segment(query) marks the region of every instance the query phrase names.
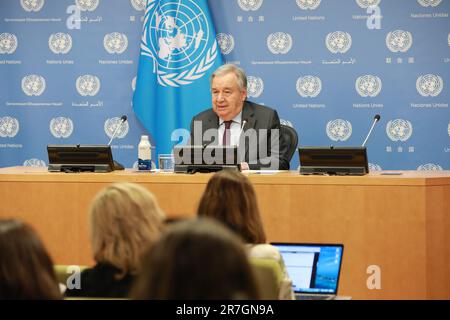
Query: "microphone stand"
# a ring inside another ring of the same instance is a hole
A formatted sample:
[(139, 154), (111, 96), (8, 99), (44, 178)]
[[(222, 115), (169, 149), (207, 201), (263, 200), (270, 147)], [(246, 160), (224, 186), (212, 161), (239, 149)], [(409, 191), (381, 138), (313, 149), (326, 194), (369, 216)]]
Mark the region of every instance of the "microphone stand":
[(369, 136), (370, 138), (371, 133), (374, 128), (374, 127), (379, 120), (380, 120), (380, 117), (381, 116), (377, 115), (374, 117), (374, 121), (362, 145), (362, 147), (365, 147), (365, 144), (367, 143)]
[(127, 120), (122, 118), (120, 123), (116, 128), (109, 142), (108, 141), (108, 146), (109, 146), (115, 137), (118, 131), (121, 127), (122, 127), (123, 123)]

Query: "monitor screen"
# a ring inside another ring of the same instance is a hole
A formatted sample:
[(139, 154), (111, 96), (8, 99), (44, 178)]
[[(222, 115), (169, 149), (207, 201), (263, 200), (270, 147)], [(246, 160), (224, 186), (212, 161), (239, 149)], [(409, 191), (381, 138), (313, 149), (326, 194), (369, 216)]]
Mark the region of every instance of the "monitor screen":
[(347, 175), (363, 175), (369, 173), (368, 165), (367, 152), (365, 147), (299, 147), (300, 171), (301, 174), (324, 174)]
[(114, 170), (114, 166), (111, 149), (109, 145), (48, 145), (47, 148), (49, 160), (49, 171), (79, 172), (80, 171), (105, 172), (109, 172)]
[(343, 245), (339, 244), (306, 244), (284, 243), (271, 243), (280, 251), (289, 276), (293, 282), (293, 286), (294, 292), (299, 293), (332, 294), (336, 294), (338, 289), (341, 267), (343, 251)]

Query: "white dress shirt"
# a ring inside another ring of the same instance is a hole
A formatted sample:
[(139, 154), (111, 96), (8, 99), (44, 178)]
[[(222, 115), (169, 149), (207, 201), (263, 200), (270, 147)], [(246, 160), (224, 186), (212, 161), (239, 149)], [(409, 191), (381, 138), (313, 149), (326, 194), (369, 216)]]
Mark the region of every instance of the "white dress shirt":
[[(239, 140), (241, 131), (242, 111), (236, 116), (236, 117), (232, 119), (233, 122), (231, 123), (230, 130), (230, 141), (229, 145), (231, 146), (235, 145), (238, 146), (239, 144)], [(219, 136), (219, 145), (223, 145), (223, 136), (225, 132), (225, 127), (224, 120), (220, 118), (219, 119), (219, 126), (218, 130)]]

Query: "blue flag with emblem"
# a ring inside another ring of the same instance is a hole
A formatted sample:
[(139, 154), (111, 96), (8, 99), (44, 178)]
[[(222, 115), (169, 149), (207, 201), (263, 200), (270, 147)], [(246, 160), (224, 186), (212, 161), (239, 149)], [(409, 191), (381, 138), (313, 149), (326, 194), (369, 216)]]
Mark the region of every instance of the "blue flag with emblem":
[(175, 142), (171, 141), (171, 136), (175, 129), (188, 129), (191, 120), (194, 115), (211, 106), (211, 101), (209, 79), (211, 74), (222, 62), (220, 49), (217, 43), (215, 31), (206, 0), (148, 0), (144, 18), (144, 23), (142, 33), (139, 64), (135, 92), (133, 98), (133, 108), (137, 117), (150, 134), (156, 149), (156, 154), (163, 153), (170, 153)]

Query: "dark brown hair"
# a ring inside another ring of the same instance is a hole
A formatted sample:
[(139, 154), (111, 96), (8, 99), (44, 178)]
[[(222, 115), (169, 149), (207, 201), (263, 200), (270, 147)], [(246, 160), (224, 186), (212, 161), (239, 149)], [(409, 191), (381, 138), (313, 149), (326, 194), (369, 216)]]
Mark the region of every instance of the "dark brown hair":
[(53, 267), (52, 261), (43, 244), (34, 230), (28, 225), (17, 220), (11, 219), (0, 219), (0, 299), (61, 299), (58, 283)]
[(177, 222), (171, 225), (156, 244), (152, 245), (143, 257), (141, 271), (132, 290), (131, 297), (135, 299), (210, 299), (219, 300), (242, 299), (258, 299), (259, 295), (255, 278), (243, 244), (238, 237), (219, 223), (210, 219), (204, 218)]
[(262, 223), (254, 189), (248, 178), (236, 171), (228, 171), (224, 170), (217, 173), (209, 180), (205, 191), (201, 199), (197, 212), (199, 216), (206, 216), (214, 218), (222, 222), (242, 237), (246, 243), (255, 244), (266, 243), (266, 237)]

